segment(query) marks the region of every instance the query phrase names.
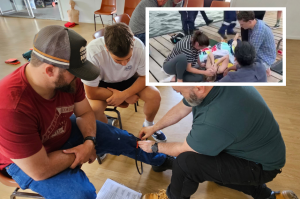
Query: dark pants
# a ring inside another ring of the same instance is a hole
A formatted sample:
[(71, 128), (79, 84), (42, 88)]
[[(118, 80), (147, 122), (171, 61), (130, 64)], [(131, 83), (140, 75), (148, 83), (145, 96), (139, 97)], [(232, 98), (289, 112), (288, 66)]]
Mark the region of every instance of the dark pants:
[(204, 75), (191, 73), (186, 71), (187, 65), (188, 64), (186, 55), (184, 54), (179, 54), (172, 59), (167, 62), (166, 61), (163, 65), (163, 70), (167, 73), (171, 75), (176, 75), (176, 79), (181, 79), (185, 82), (202, 82), (204, 78), (203, 76)]
[(235, 157), (223, 152), (216, 156), (208, 156), (192, 152), (184, 152), (177, 157), (173, 164), (171, 183), (167, 190), (167, 194), (170, 199), (189, 199), (191, 195), (195, 193), (200, 183), (207, 181), (213, 181), (220, 185), (228, 187), (242, 192), (253, 197), (255, 199), (265, 199), (270, 197), (272, 191), (264, 184), (271, 181), (272, 181), (281, 170), (266, 171), (262, 169), (262, 165), (243, 159)]
[(182, 28), (186, 36), (187, 35), (192, 34), (195, 28), (195, 20), (198, 14), (198, 11), (179, 11), (180, 15), (181, 13)]
[(237, 19), (236, 15), (236, 11), (224, 11), (224, 20), (221, 27), (218, 32), (219, 33), (222, 35), (224, 35), (226, 30), (227, 30), (227, 34), (234, 33), (233, 29), (236, 25), (236, 21)]
[[(201, 14), (206, 24), (208, 25), (208, 22), (209, 20), (205, 12), (206, 11), (200, 11)], [(196, 18), (195, 17), (195, 19), (196, 19)]]
[(145, 46), (145, 33), (143, 33), (134, 35), (136, 37), (140, 39), (143, 43)]
[[(248, 41), (248, 29), (245, 29), (241, 28), (241, 33), (242, 41)], [(265, 11), (254, 11), (255, 17), (256, 18), (262, 20), (263, 20), (265, 13)]]
[(101, 80), (99, 83), (98, 87), (106, 88), (110, 87), (109, 88), (117, 89), (115, 90), (123, 91), (127, 89), (133, 85), (136, 80), (137, 80), (138, 76), (135, 76), (135, 75), (130, 78), (121, 82), (112, 83), (108, 83)]

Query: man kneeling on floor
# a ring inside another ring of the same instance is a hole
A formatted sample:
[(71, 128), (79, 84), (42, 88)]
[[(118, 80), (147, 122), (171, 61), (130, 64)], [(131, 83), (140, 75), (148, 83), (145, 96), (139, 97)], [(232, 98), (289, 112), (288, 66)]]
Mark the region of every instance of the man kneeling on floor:
[(0, 81), (0, 169), (6, 171), (17, 183), (23, 189), (30, 189), (40, 194), (47, 199), (96, 199), (96, 190), (79, 166), (87, 162), (92, 163), (98, 153), (110, 153), (114, 155), (123, 155), (133, 158), (137, 155), (137, 160), (153, 165), (153, 170), (162, 171), (171, 168), (172, 159), (163, 154), (147, 154), (140, 149), (136, 149), (136, 137), (125, 131), (95, 120), (95, 116), (86, 97), (82, 83), (77, 77), (90, 81), (99, 76), (99, 69), (86, 59), (86, 40), (74, 31), (60, 26), (47, 26), (39, 31), (34, 40), (34, 45), (31, 63), (23, 65)]
[[(209, 86), (177, 87), (173, 86), (174, 90), (182, 94), (185, 98), (174, 107), (159, 121), (154, 126), (143, 128), (140, 133), (140, 138), (144, 139), (148, 137), (158, 129), (162, 129), (179, 121), (192, 112), (193, 116), (193, 123), (192, 128), (186, 139), (183, 143), (154, 143), (154, 141), (139, 141), (139, 146), (145, 151), (149, 153), (156, 152), (162, 153), (177, 157), (173, 164), (171, 183), (167, 189), (166, 194), (169, 199), (189, 199), (197, 190), (199, 183), (207, 181), (212, 181), (222, 186), (228, 187), (242, 192), (251, 196), (255, 199), (297, 199), (297, 196), (291, 191), (275, 192), (268, 188), (265, 183), (272, 181), (281, 171), (285, 163), (285, 145), (278, 124), (263, 98), (254, 87), (213, 87)], [(149, 199), (152, 195), (148, 194), (143, 197)]]
[[(145, 102), (144, 107), (144, 113), (146, 117), (143, 126), (152, 126), (156, 114), (159, 108), (161, 99), (160, 94), (157, 88), (152, 86), (145, 86), (145, 56), (144, 45), (138, 38), (134, 37), (132, 32), (127, 24), (121, 23), (116, 23), (116, 24), (106, 27), (104, 37), (101, 37), (90, 42), (87, 47), (87, 60), (88, 60), (100, 69), (100, 74), (94, 81), (83, 81), (88, 99), (95, 114), (97, 120), (107, 123), (107, 119), (104, 113), (107, 105), (118, 106), (124, 107), (125, 106), (136, 103), (139, 98)], [(152, 136), (157, 142), (166, 141), (165, 135), (158, 129)]]

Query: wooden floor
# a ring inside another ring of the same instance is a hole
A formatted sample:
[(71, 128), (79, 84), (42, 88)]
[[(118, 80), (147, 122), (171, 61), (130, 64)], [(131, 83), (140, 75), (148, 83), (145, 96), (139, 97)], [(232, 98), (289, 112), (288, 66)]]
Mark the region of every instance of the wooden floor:
[[(269, 106), (280, 126), (287, 150), (287, 161), (282, 173), (267, 185), (274, 190), (284, 190), (289, 189), (294, 190), (300, 197), (300, 108), (300, 66), (299, 68), (300, 41), (291, 40), (287, 40), (287, 87), (257, 87)], [(150, 166), (144, 164), (144, 174), (141, 176), (137, 173), (134, 160), (128, 158), (123, 156), (109, 156), (101, 166), (96, 163), (83, 165), (83, 169), (98, 192), (107, 178), (110, 178), (131, 188), (144, 194), (166, 188), (170, 182), (172, 172), (168, 171), (161, 173), (156, 173), (152, 171)], [(19, 58), (23, 64), (26, 63), (21, 54), (25, 52), (32, 46), (32, 42), (34, 35), (38, 30), (48, 25), (63, 25), (63, 22), (58, 21), (15, 18), (4, 18), (0, 17), (0, 57), (2, 61), (0, 63), (0, 79), (22, 65), (15, 66), (7, 65), (3, 61), (9, 58)], [(191, 197), (194, 199), (249, 199), (252, 198), (234, 190), (219, 186), (211, 182), (206, 182), (199, 185), (197, 192)], [(122, 117), (124, 128), (137, 136), (144, 120), (143, 109), (143, 102), (140, 101), (140, 105), (136, 114), (132, 105), (126, 109), (120, 109)], [(174, 126), (162, 130), (167, 136), (169, 142), (180, 142), (185, 139), (191, 128), (192, 120), (192, 116), (189, 115)], [(175, 93), (171, 87), (159, 87), (162, 97), (161, 105), (155, 121), (162, 117), (169, 109), (179, 102), (182, 98), (179, 94)], [(93, 24), (81, 24), (73, 29), (91, 42), (94, 29)], [(0, 199), (8, 199), (14, 189), (0, 184)]]
[[(149, 78), (149, 82), (157, 82), (168, 77), (162, 70), (162, 66), (165, 59), (170, 53), (175, 46), (170, 40), (172, 34), (163, 35), (152, 38), (151, 37), (149, 41), (150, 45), (149, 68), (150, 72)], [(218, 33), (217, 33), (222, 24), (222, 21), (213, 23), (208, 26), (203, 26), (198, 28), (206, 34), (209, 38), (219, 42), (221, 39)], [(274, 26), (276, 22), (276, 12), (267, 11), (264, 20), (270, 27)], [(271, 71), (271, 76), (266, 80), (269, 82), (278, 82), (282, 79), (282, 75), (275, 72)], [(274, 30), (273, 29), (274, 39), (277, 47), (278, 42), (282, 37), (282, 28)], [(234, 30), (240, 33), (240, 27), (238, 23)], [(281, 55), (277, 54), (276, 62), (277, 61), (283, 58)], [(282, 41), (278, 48), (282, 51)], [(233, 36), (228, 36), (229, 39), (233, 38)], [(281, 26), (282, 27), (282, 23)]]

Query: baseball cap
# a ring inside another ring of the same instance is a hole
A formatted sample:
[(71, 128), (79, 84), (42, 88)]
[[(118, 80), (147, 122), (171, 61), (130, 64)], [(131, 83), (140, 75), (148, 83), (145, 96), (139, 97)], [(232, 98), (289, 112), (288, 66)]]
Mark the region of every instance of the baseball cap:
[(87, 42), (84, 38), (74, 31), (69, 29), (62, 26), (55, 25), (51, 25), (46, 27), (42, 29), (35, 35), (33, 45), (33, 52), (36, 57), (41, 61), (52, 65), (61, 68), (68, 70), (72, 74), (81, 79), (89, 81), (96, 79), (100, 73), (100, 69), (94, 65), (86, 59), (86, 47)]

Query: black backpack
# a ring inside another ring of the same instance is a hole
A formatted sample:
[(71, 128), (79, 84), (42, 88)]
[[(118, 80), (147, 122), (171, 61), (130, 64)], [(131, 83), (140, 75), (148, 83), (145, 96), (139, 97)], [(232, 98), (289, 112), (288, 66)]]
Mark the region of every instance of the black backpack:
[(174, 34), (173, 37), (172, 35), (170, 39), (173, 44), (175, 44), (181, 40), (185, 35), (182, 33), (176, 33), (178, 34)]

